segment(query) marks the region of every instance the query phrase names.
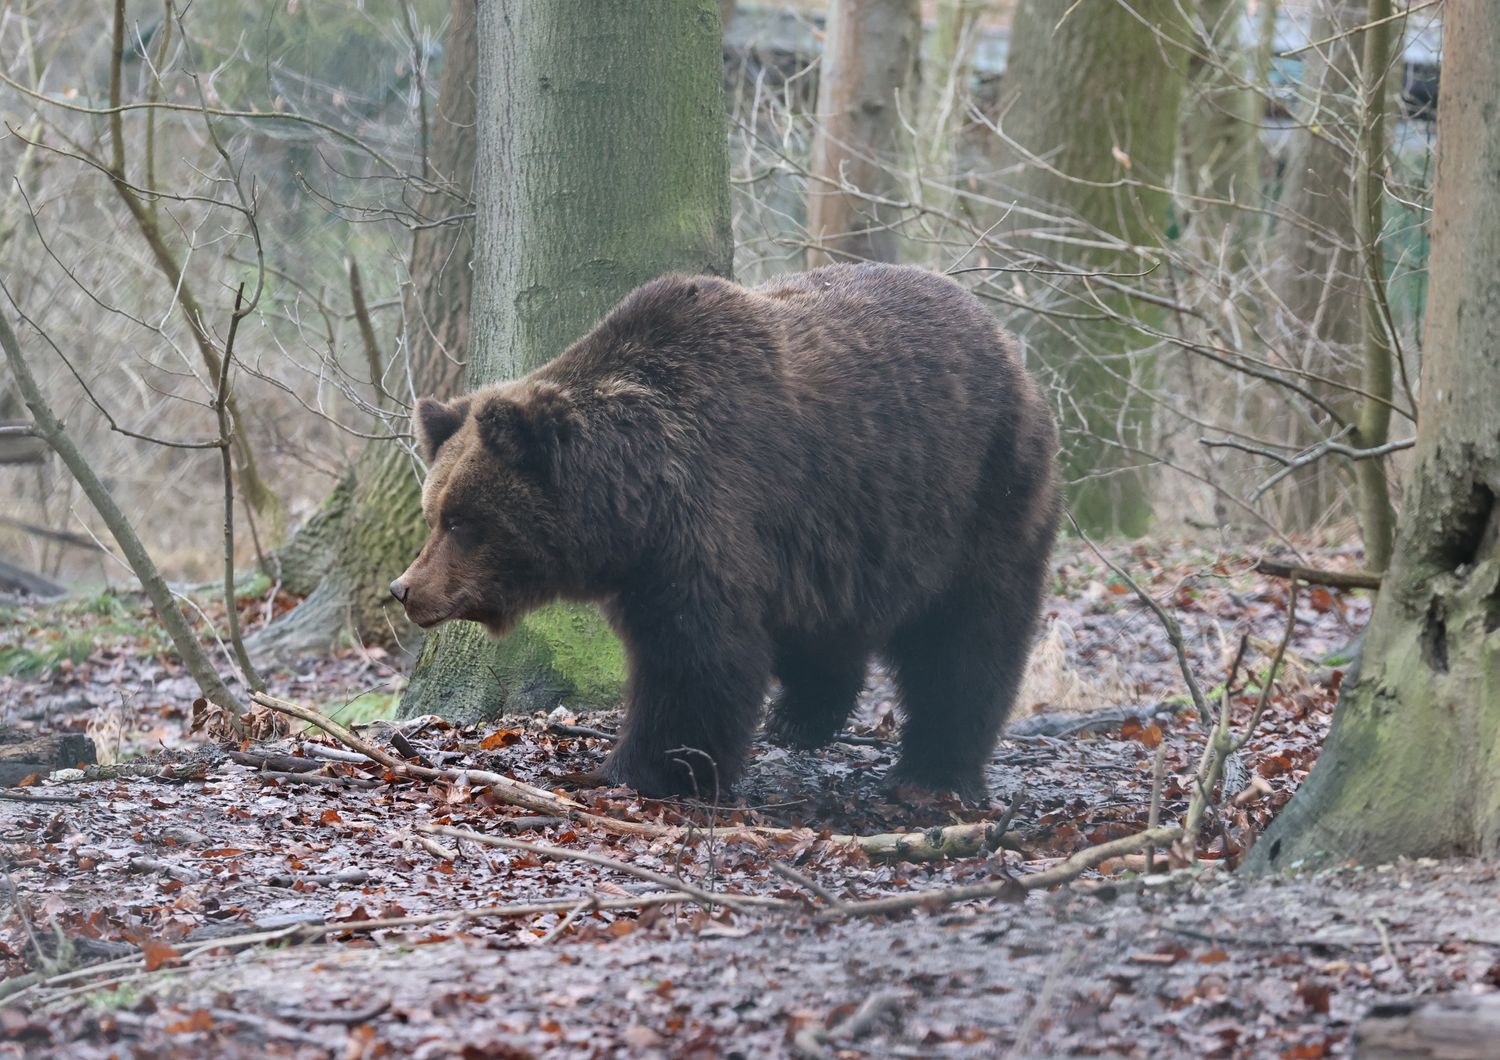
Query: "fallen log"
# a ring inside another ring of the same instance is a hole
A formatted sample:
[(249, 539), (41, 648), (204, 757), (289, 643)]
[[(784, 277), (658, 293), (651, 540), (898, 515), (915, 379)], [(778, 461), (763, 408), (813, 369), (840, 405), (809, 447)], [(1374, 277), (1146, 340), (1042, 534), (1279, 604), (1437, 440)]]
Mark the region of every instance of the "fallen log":
[(1357, 1025), (1354, 1037), (1354, 1054), (1362, 1060), (1487, 1060), (1497, 1055), (1497, 1045), (1500, 1041), (1500, 995), (1451, 995), (1432, 998), (1418, 998), (1381, 1004), (1370, 1010)]
[(39, 575), (4, 561), (0, 559), (0, 592), (51, 599), (64, 596), (68, 593), (65, 588)]
[(19, 784), (29, 776), (36, 775), (43, 777), (55, 770), (94, 764), (97, 760), (95, 745), (88, 736), (81, 734), (41, 734), (0, 727), (0, 785), (9, 786)]

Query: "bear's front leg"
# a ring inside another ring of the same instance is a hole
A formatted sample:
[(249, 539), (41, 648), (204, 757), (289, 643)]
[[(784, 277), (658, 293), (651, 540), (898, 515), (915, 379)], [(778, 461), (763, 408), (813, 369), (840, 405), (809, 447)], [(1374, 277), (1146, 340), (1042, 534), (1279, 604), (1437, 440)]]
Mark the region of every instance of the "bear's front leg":
[(728, 795), (744, 769), (770, 672), (770, 647), (765, 632), (724, 608), (697, 610), (667, 606), (639, 619), (625, 615), (619, 625), (631, 659), (625, 715), (616, 745), (601, 768), (604, 778), (653, 796), (692, 795), (711, 801)]

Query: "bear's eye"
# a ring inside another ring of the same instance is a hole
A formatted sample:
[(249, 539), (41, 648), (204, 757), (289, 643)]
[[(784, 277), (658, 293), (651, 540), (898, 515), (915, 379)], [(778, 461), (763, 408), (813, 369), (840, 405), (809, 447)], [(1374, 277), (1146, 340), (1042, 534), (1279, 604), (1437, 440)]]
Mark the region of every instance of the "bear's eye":
[(457, 534), (465, 525), (462, 519), (455, 515), (443, 516), (442, 523), (444, 531), (451, 534)]

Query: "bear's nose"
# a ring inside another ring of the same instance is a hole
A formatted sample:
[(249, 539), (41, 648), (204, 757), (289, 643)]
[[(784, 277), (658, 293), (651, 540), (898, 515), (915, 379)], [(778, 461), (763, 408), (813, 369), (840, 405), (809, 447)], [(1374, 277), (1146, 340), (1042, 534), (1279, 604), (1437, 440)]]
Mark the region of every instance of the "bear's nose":
[(399, 578), (390, 582), (389, 590), (394, 597), (404, 605), (409, 594), (409, 589)]

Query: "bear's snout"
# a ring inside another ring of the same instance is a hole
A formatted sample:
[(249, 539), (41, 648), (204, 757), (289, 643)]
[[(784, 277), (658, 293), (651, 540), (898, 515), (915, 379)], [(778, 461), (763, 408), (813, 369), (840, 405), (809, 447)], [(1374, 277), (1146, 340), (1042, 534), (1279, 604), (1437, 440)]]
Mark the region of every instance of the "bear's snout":
[(389, 584), (389, 590), (392, 596), (404, 605), (410, 593), (409, 587), (405, 585), (401, 578), (397, 578)]

